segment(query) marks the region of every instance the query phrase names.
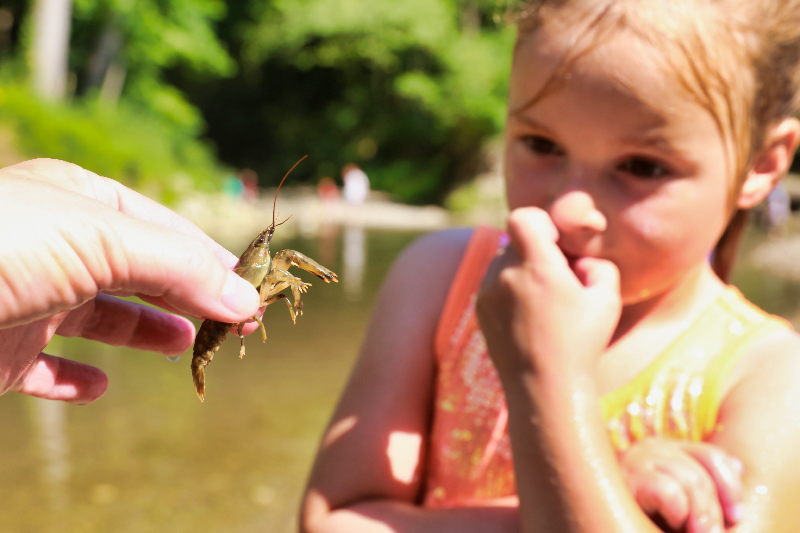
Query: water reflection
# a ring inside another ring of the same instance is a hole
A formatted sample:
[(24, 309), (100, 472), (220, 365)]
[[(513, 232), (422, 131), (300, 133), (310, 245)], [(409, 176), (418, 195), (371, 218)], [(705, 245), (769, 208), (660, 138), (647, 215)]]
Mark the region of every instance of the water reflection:
[[(355, 225), (342, 228), (342, 253), (323, 260), (322, 249), (330, 242), (336, 255), (337, 236), (304, 240), (277, 239), (276, 249), (289, 248), (304, 252), (342, 275), (340, 284), (316, 283), (303, 298), (305, 311), (294, 326), (282, 307), (269, 306), (265, 319), (269, 339), (263, 345), (257, 335), (249, 337), (245, 359), (239, 359), (237, 338), (231, 337), (221, 348), (208, 370), (208, 397), (202, 405), (194, 393), (189, 366), (191, 356), (170, 364), (161, 355), (104, 347), (82, 340), (65, 339), (62, 355), (100, 367), (109, 374), (110, 386), (104, 399), (85, 407), (35, 400), (12, 394), (0, 397), (0, 458), (0, 533), (11, 531), (113, 533), (228, 533), (294, 533), (300, 496), (323, 430), (356, 357), (381, 281), (396, 257), (418, 234), (366, 230)], [(743, 262), (736, 279), (748, 297), (783, 294), (792, 297), (771, 298), (769, 311), (796, 317), (800, 295), (797, 284), (767, 277)], [(298, 275), (313, 283), (316, 279), (301, 271)]]
[[(322, 432), (356, 357), (378, 288), (394, 259), (418, 234), (412, 233), (365, 231), (358, 227), (339, 243), (335, 233), (330, 237), (335, 257), (338, 245), (355, 250), (346, 261), (344, 253), (322, 263), (343, 275), (339, 284), (314, 283), (315, 278), (301, 271), (297, 274), (315, 284), (303, 297), (305, 313), (293, 326), (284, 308), (268, 307), (265, 322), (269, 337), (263, 345), (257, 335), (248, 339), (246, 358), (238, 359), (238, 341), (233, 337), (223, 344), (208, 371), (208, 398), (201, 405), (193, 390), (189, 356), (171, 364), (160, 355), (102, 346), (78, 339), (63, 339), (58, 354), (97, 366), (109, 374), (110, 388), (102, 400), (83, 407), (36, 400), (12, 394), (0, 397), (0, 457), (0, 533), (15, 531), (102, 533), (160, 533), (295, 532), (299, 499)], [(277, 237), (276, 249), (292, 248), (320, 260), (325, 241)], [(357, 303), (347, 294), (359, 294)]]
[(344, 265), (343, 279), (345, 294), (349, 301), (358, 301), (361, 297), (364, 274), (366, 263), (366, 245), (365, 230), (363, 226), (358, 224), (351, 224), (344, 227), (343, 253)]
[(69, 443), (65, 427), (67, 403), (50, 401), (34, 398), (30, 398), (33, 405), (34, 421), (39, 451), (41, 455), (41, 476), (48, 493), (50, 506), (53, 510), (63, 510), (68, 504), (67, 482), (70, 474), (69, 455)]
[(337, 248), (337, 243), (339, 232), (339, 224), (328, 223), (327, 219), (323, 218), (323, 222), (320, 226), (319, 231), (319, 252), (318, 261), (323, 265), (334, 265), (338, 259)]

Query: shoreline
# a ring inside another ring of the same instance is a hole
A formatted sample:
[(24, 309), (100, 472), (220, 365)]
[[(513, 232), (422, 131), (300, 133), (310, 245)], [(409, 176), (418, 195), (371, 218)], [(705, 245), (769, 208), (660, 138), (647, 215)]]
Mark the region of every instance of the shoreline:
[[(374, 193), (363, 205), (346, 204), (343, 200), (323, 201), (310, 191), (296, 190), (282, 190), (277, 206), (276, 217), (280, 219), (290, 217), (276, 234), (276, 238), (283, 239), (298, 236), (313, 238), (322, 233), (326, 225), (359, 226), (367, 229), (423, 232), (443, 229), (455, 225), (455, 218), (448, 210), (437, 206), (410, 206), (389, 201)], [(247, 201), (221, 193), (206, 194), (193, 193), (175, 205), (175, 211), (195, 223), (214, 240), (224, 243), (236, 243), (250, 240), (272, 222), (274, 191), (265, 190), (257, 200)]]

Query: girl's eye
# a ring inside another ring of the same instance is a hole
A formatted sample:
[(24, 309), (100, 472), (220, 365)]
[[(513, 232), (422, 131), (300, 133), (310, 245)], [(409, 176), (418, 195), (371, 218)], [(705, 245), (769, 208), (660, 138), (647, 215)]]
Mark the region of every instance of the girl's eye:
[(538, 136), (527, 136), (522, 139), (526, 146), (534, 153), (540, 155), (561, 155), (564, 153), (557, 144), (547, 138)]
[(632, 158), (619, 165), (618, 169), (637, 177), (644, 178), (656, 178), (665, 176), (669, 173), (667, 168), (657, 162), (643, 158)]

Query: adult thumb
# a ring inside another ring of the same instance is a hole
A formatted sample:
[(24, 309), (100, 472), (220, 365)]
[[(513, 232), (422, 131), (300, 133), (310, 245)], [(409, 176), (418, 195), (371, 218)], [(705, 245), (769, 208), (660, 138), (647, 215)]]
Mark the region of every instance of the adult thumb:
[(97, 368), (85, 364), (40, 353), (34, 361), (26, 375), (22, 379), (16, 391), (28, 395), (51, 400), (58, 400), (81, 405), (90, 403), (99, 398), (106, 392), (108, 381), (106, 374)]

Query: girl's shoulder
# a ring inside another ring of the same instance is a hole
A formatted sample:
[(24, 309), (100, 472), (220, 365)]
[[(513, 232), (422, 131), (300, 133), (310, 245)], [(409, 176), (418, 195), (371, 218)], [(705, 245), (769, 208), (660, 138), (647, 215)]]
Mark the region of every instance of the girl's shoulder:
[(468, 246), (476, 230), (472, 228), (453, 228), (426, 234), (413, 241), (399, 256), (386, 279), (386, 285), (400, 285), (408, 288), (409, 294), (421, 292), (434, 300), (443, 300), (452, 281), (461, 263)]
[(482, 278), (487, 265), (496, 254), (498, 246), (502, 245), (504, 234), (501, 230), (485, 226), (481, 226), (474, 228), (455, 228), (427, 234), (414, 241), (401, 255), (387, 278), (387, 285), (404, 285), (410, 289), (414, 285), (413, 293), (422, 295), (440, 311), (445, 299), (452, 299), (452, 292), (461, 292), (475, 289)]
[(452, 228), (425, 234), (412, 242), (403, 252), (398, 261), (408, 261), (436, 263), (440, 261), (442, 267), (446, 265), (457, 266), (471, 238), (476, 230), (470, 227)]
[(407, 334), (426, 336), (432, 336), (451, 286), (473, 234), (473, 228), (456, 228), (426, 234), (413, 241), (399, 256), (386, 277), (377, 301), (373, 320), (387, 320), (395, 324), (405, 324), (409, 328)]
[(735, 370), (731, 376), (729, 390), (733, 391), (740, 386), (758, 386), (758, 383), (767, 388), (771, 387), (770, 383), (775, 383), (774, 379), (779, 376), (794, 375), (799, 379), (796, 383), (800, 383), (800, 335), (794, 330), (787, 327), (778, 329), (749, 346)]

